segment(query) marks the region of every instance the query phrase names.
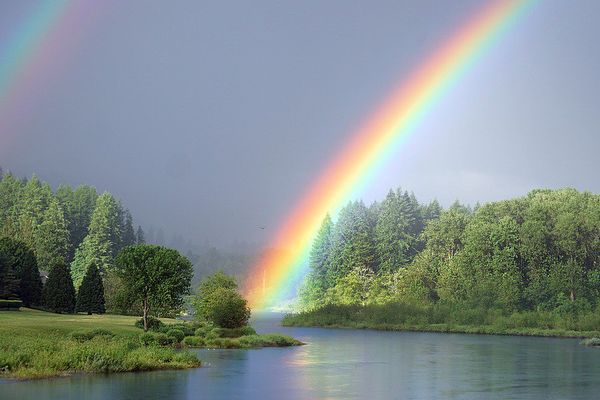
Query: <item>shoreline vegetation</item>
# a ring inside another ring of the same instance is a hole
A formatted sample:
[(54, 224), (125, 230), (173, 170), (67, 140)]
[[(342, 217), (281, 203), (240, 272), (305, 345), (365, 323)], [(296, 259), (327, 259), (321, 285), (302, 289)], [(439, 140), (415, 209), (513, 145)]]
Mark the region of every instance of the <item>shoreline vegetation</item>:
[[(565, 317), (551, 312), (517, 312), (505, 315), (499, 310), (467, 310), (459, 311), (437, 305), (419, 306), (399, 303), (380, 305), (327, 305), (319, 309), (284, 315), (281, 326), (292, 327), (311, 327), (334, 328), (367, 329), (390, 331), (400, 331), (477, 334), (568, 338), (591, 339), (600, 338), (600, 331), (594, 329), (600, 316), (592, 313), (583, 315)], [(581, 342), (587, 346), (598, 346), (600, 339)]]
[[(146, 371), (164, 369), (182, 369), (199, 367), (201, 363), (196, 355), (188, 351), (176, 351), (175, 346), (167, 347), (156, 344), (146, 345), (139, 340), (139, 329), (134, 326), (137, 317), (113, 315), (55, 314), (31, 309), (22, 309), (18, 311), (0, 311), (0, 378), (35, 379), (67, 376), (77, 373), (100, 373)], [(168, 322), (174, 323), (175, 319)]]
[(224, 349), (249, 349), (265, 347), (282, 347), (302, 345), (303, 343), (285, 335), (275, 334), (258, 334), (249, 326), (236, 329), (217, 328), (208, 324), (167, 319), (157, 323), (156, 329), (145, 332), (139, 328), (140, 322), (139, 317), (114, 315), (57, 314), (24, 308), (19, 311), (0, 311), (0, 379), (26, 380), (59, 377), (82, 373), (138, 372), (155, 370), (196, 368), (202, 366), (198, 355), (190, 350), (195, 348)]

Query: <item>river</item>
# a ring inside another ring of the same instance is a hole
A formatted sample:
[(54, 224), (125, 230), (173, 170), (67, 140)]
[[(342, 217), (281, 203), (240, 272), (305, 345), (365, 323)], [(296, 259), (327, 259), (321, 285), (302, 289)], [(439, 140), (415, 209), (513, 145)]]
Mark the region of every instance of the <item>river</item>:
[(107, 400), (144, 399), (482, 399), (591, 399), (600, 397), (600, 350), (581, 347), (577, 340), (566, 339), (425, 333), (308, 328), (285, 328), (278, 326), (276, 318), (264, 318), (253, 323), (259, 332), (282, 332), (308, 343), (303, 347), (250, 350), (197, 350), (206, 367), (191, 370), (99, 375), (81, 375), (64, 378), (20, 382), (0, 381), (0, 399), (20, 400), (71, 399)]

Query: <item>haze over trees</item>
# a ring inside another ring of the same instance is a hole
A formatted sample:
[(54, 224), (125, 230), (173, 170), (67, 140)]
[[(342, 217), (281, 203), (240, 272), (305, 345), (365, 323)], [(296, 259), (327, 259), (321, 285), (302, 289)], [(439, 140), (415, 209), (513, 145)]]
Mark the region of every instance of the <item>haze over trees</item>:
[(335, 224), (327, 215), (313, 245), (310, 260), (310, 272), (300, 292), (300, 305), (305, 309), (314, 309), (327, 304), (387, 304), (395, 302), (412, 302), (420, 304), (449, 304), (464, 309), (497, 309), (507, 312), (526, 310), (554, 310), (569, 312), (592, 309), (597, 306), (600, 293), (600, 196), (571, 189), (556, 190), (534, 190), (525, 197), (490, 203), (471, 209), (456, 203), (444, 211), (436, 202), (425, 205), (419, 204), (413, 196), (399, 190), (392, 192), (380, 203), (367, 207), (360, 202), (349, 203), (341, 212)]

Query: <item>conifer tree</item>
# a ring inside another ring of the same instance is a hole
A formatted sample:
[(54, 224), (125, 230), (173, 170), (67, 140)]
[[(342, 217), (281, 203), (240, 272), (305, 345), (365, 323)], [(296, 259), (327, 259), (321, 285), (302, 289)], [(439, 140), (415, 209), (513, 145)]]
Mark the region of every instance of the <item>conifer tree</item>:
[(12, 270), (13, 280), (18, 280), (18, 286), (11, 290), (22, 300), (24, 305), (28, 307), (40, 304), (41, 298), (42, 285), (35, 256), (32, 250), (27, 247), (24, 243), (10, 238), (2, 238), (0, 241), (0, 262), (8, 269)]
[(145, 235), (143, 230), (141, 226), (138, 226), (136, 234), (136, 244), (144, 244), (146, 243), (145, 239)]
[(93, 263), (98, 267), (100, 271), (106, 271), (112, 268), (113, 264), (114, 256), (117, 250), (115, 240), (119, 240), (120, 245), (121, 229), (119, 205), (113, 196), (108, 193), (104, 193), (98, 198), (96, 207), (91, 220), (88, 234), (76, 251), (74, 259), (71, 265), (71, 271), (75, 286), (79, 287), (89, 265)]
[(75, 311), (76, 301), (75, 290), (69, 269), (66, 263), (62, 262), (58, 262), (51, 270), (49, 274), (48, 279), (44, 287), (42, 297), (43, 301), (43, 305), (47, 310), (58, 313), (72, 313)]
[(76, 311), (79, 312), (85, 312), (91, 315), (92, 313), (101, 314), (105, 313), (105, 306), (104, 289), (102, 279), (96, 266), (92, 263), (88, 268), (88, 269), (77, 294)]
[(125, 209), (123, 213), (122, 230), (122, 239), (121, 243), (123, 248), (129, 246), (135, 245), (137, 241), (136, 234), (133, 225), (133, 221), (132, 216), (129, 210)]
[(42, 222), (35, 231), (35, 248), (38, 264), (41, 269), (47, 271), (57, 263), (62, 263), (67, 261), (69, 246), (69, 230), (62, 210), (57, 200), (52, 199), (48, 208), (44, 213)]

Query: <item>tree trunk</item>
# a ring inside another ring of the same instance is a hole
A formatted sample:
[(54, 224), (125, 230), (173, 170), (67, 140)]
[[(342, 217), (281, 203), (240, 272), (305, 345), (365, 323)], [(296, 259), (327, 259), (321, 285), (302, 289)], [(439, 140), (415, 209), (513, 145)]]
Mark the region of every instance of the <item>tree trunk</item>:
[(572, 289), (571, 288), (570, 295), (570, 299), (572, 302), (575, 301), (575, 291)]
[(144, 331), (147, 332), (148, 330), (148, 310), (149, 312), (148, 300), (146, 299), (144, 299), (143, 306), (143, 321)]

